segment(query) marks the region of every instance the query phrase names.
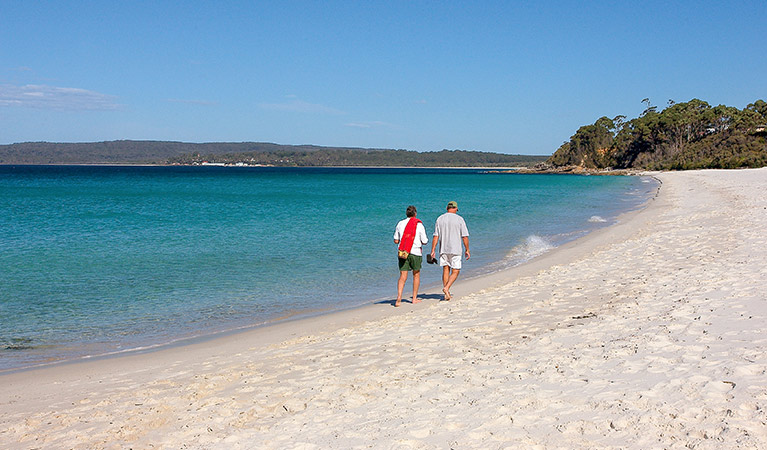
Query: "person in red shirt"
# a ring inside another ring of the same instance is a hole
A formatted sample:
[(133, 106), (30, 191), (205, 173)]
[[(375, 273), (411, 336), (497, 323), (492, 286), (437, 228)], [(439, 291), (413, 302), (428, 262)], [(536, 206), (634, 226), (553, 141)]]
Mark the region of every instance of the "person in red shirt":
[(415, 206), (409, 205), (406, 210), (406, 214), (407, 218), (400, 221), (395, 228), (394, 237), (394, 243), (398, 245), (398, 262), (400, 273), (398, 281), (398, 293), (394, 306), (399, 307), (401, 304), (402, 295), (407, 278), (407, 272), (413, 270), (413, 291), (412, 304), (421, 302), (417, 296), (420, 283), (420, 273), (422, 262), (422, 245), (428, 244), (428, 239), (422, 222), (416, 218), (417, 211)]

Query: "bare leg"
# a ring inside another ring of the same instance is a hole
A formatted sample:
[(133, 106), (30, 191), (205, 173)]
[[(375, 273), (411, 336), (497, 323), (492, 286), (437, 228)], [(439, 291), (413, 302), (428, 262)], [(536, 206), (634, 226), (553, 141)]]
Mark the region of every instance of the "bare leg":
[(422, 301), (417, 298), (420, 281), (420, 271), (414, 271), (413, 274), (413, 292), (412, 303), (415, 304), (420, 302)]
[(448, 266), (443, 266), (443, 273), (442, 277), (443, 285), (444, 300), (448, 301), (449, 300), (451, 299), (447, 286), (450, 276), (450, 267)]
[(457, 279), (460, 272), (460, 269), (451, 269), (451, 272), (443, 290), (446, 291), (447, 299), (453, 298), (452, 297), (450, 293), (450, 289), (453, 284), (456, 280)]
[(397, 283), (398, 291), (397, 298), (395, 302), (395, 307), (399, 307), (401, 304), (402, 295), (404, 287), (407, 277), (407, 271), (400, 271), (400, 276)]

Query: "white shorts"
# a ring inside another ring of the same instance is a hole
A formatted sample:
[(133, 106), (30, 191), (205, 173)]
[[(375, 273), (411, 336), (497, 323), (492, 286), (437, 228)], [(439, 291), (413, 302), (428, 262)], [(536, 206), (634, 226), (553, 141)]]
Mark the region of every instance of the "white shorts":
[(461, 269), (462, 261), (462, 255), (458, 254), (459, 255), (451, 254), (440, 254), (439, 261), (440, 266), (448, 266), (454, 269)]

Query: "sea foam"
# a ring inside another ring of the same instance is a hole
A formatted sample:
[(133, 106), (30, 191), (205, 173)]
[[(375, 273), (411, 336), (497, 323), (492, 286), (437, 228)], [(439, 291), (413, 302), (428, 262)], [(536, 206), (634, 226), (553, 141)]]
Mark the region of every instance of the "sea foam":
[(531, 235), (526, 238), (524, 242), (512, 248), (505, 258), (514, 265), (522, 263), (541, 255), (549, 251), (554, 248), (554, 245), (544, 238), (536, 235)]

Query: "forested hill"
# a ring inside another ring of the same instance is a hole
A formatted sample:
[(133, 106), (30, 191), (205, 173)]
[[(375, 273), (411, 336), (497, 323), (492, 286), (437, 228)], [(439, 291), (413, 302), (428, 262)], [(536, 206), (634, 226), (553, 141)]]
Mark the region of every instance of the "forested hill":
[(55, 143), (41, 142), (0, 145), (0, 164), (211, 164), (299, 166), (414, 166), (435, 167), (482, 166), (489, 167), (512, 166), (531, 166), (546, 160), (546, 156), (513, 155), (473, 151), (447, 150), (436, 152), (419, 152), (403, 150), (321, 147), (308, 145), (294, 146), (265, 143), (192, 143), (157, 141), (138, 141), (123, 140), (91, 143)]
[(315, 148), (294, 147), (286, 149), (236, 153), (214, 154), (188, 154), (168, 159), (170, 164), (205, 164), (269, 165), (282, 166), (324, 166), (437, 167), (530, 167), (545, 161), (547, 156), (513, 155), (475, 151), (445, 150), (437, 152), (419, 152), (402, 150), (369, 149)]
[(669, 102), (669, 106), (660, 112), (645, 99), (646, 109), (639, 117), (626, 121), (626, 116), (618, 116), (614, 118), (602, 117), (593, 124), (582, 127), (550, 157), (547, 163), (554, 167), (573, 166), (596, 169), (613, 168), (623, 169), (630, 168), (658, 170), (675, 169), (762, 167), (767, 165), (767, 102), (760, 99), (741, 110), (723, 105), (712, 107), (705, 101), (694, 99), (684, 103)]

